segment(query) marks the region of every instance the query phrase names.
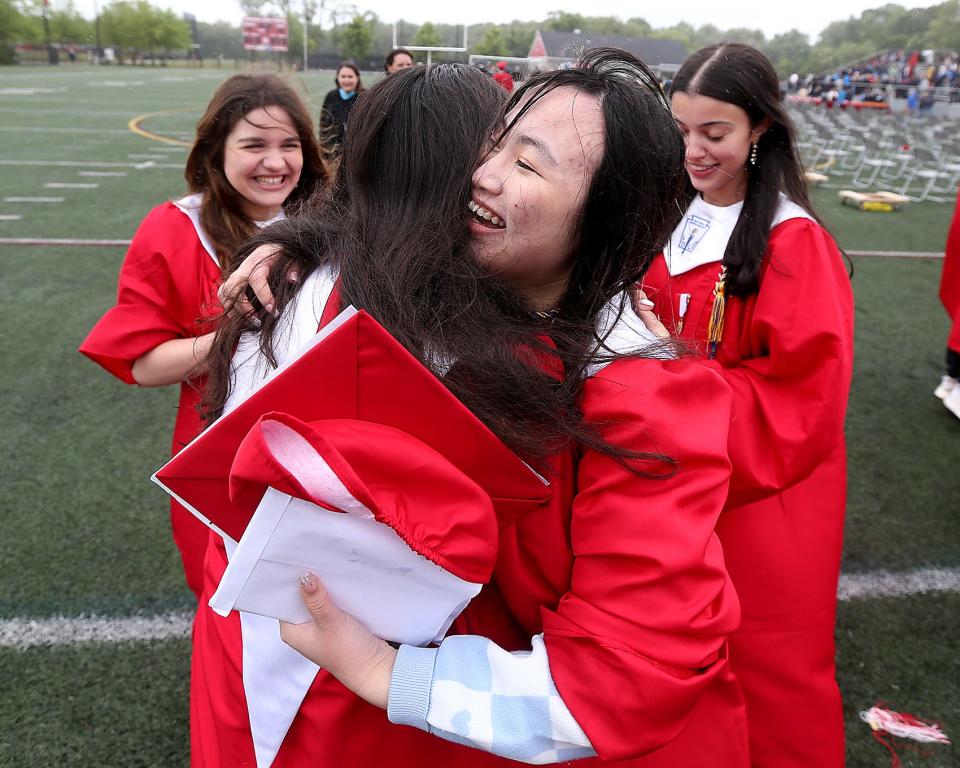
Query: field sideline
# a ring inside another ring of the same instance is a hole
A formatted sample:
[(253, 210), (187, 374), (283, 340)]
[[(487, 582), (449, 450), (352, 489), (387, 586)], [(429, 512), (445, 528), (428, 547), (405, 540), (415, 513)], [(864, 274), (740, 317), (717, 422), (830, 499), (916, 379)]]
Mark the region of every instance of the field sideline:
[[(40, 619), (34, 618), (17, 618), (0, 620), (0, 646), (23, 649), (40, 646), (73, 645), (85, 643), (103, 643), (136, 642), (189, 638), (194, 615), (193, 611), (145, 616), (105, 618), (57, 616)], [(841, 601), (863, 600), (933, 594), (940, 592), (960, 593), (960, 569), (925, 568), (904, 572), (871, 572), (841, 575), (838, 596)]]
[[(187, 708), (190, 596), (183, 586), (166, 519), (164, 495), (147, 480), (168, 452), (176, 392), (128, 388), (110, 378), (74, 351), (88, 329), (112, 301), (124, 242), (151, 206), (183, 194), (184, 147), (133, 133), (127, 124), (141, 115), (140, 129), (177, 142), (185, 142), (213, 89), (233, 69), (76, 68), (0, 68), (0, 259), (4, 290), (0, 380), (0, 508), (5, 522), (0, 558), (0, 766), (177, 766), (188, 764)], [(948, 322), (936, 297), (940, 259), (874, 258), (853, 254), (858, 356), (847, 424), (850, 469), (849, 502), (838, 627), (838, 658), (848, 726), (848, 766), (855, 768), (889, 765), (889, 757), (856, 715), (877, 701), (941, 722), (952, 739), (960, 738), (960, 535), (956, 509), (960, 488), (960, 424), (931, 396), (941, 367)], [(892, 214), (867, 214), (839, 206), (834, 186), (813, 190), (816, 206), (845, 250), (941, 253), (953, 205), (918, 204)], [(905, 768), (960, 765), (954, 746), (902, 754)], [(293, 76), (316, 116), (332, 72)], [(100, 241), (96, 246), (61, 243), (28, 246), (23, 240)], [(818, 713), (799, 713), (793, 729)]]

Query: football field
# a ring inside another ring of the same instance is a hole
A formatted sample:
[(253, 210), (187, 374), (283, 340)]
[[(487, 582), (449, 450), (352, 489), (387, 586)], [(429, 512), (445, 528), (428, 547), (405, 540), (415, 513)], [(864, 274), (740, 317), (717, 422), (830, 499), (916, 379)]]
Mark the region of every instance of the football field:
[[(188, 759), (189, 619), (192, 599), (182, 582), (179, 560), (169, 534), (166, 497), (148, 478), (167, 456), (176, 400), (175, 388), (149, 390), (123, 386), (75, 351), (88, 330), (112, 302), (125, 242), (152, 206), (185, 193), (182, 172), (191, 131), (217, 84), (235, 70), (66, 66), (57, 68), (0, 68), (0, 319), (0, 521), (0, 766), (187, 766)], [(838, 658), (848, 726), (848, 765), (854, 768), (889, 766), (890, 758), (857, 716), (876, 702), (941, 723), (953, 740), (960, 736), (960, 423), (931, 395), (941, 372), (948, 322), (936, 294), (942, 261), (935, 258), (885, 258), (855, 255), (856, 367), (847, 423), (850, 481), (838, 636)], [(815, 204), (846, 251), (942, 252), (953, 204), (922, 203), (894, 213), (865, 213), (838, 206), (835, 187), (815, 190)], [(956, 746), (900, 750), (904, 766), (960, 766)], [(316, 117), (333, 73), (291, 75)], [(800, 729), (821, 713), (800, 711), (783, 729)]]

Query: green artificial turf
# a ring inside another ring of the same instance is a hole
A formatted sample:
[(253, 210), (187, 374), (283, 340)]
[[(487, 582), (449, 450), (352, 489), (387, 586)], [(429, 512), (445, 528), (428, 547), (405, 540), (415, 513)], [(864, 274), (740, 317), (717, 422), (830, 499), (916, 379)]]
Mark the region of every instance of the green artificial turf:
[[(0, 246), (2, 285), (0, 352), (0, 510), (4, 524), (0, 545), (0, 617), (84, 614), (137, 615), (192, 607), (169, 531), (167, 498), (147, 478), (167, 457), (177, 395), (174, 388), (147, 390), (121, 384), (74, 351), (87, 331), (112, 302), (123, 248)], [(941, 261), (855, 258), (856, 366), (847, 423), (850, 476), (844, 564), (845, 572), (960, 565), (960, 533), (955, 508), (960, 489), (960, 425), (931, 394), (941, 372), (948, 323), (936, 295)], [(0, 237), (128, 239), (151, 206), (182, 193), (184, 152), (127, 132), (127, 120), (146, 112), (187, 107), (146, 120), (142, 127), (171, 136), (188, 134), (217, 83), (233, 70), (65, 67), (58, 69), (3, 69), (4, 87), (47, 89), (23, 95), (4, 95), (0, 121), (0, 160), (46, 160), (141, 163), (128, 155), (158, 155), (152, 166), (125, 169), (126, 177), (79, 177), (80, 167), (0, 165), (4, 180), (0, 214), (21, 213), (22, 221), (0, 221)], [(0, 649), (0, 766), (173, 766), (186, 764), (187, 641), (29, 650)], [(850, 768), (889, 765), (887, 756), (855, 714), (881, 698), (893, 707), (945, 722), (949, 735), (960, 733), (957, 636), (960, 595), (855, 602), (841, 605), (838, 631), (841, 684), (846, 697)], [(942, 250), (953, 206), (925, 202), (888, 215), (841, 208), (834, 189), (816, 189), (813, 200), (839, 241), (848, 250)], [(314, 113), (331, 83), (331, 73), (311, 74), (302, 80)], [(936, 748), (926, 760), (907, 753), (904, 766), (960, 765), (952, 748)], [(63, 204), (28, 204), (3, 201), (5, 196), (63, 196)], [(47, 189), (44, 182), (97, 182), (96, 190)], [(799, 713), (795, 728), (817, 713)]]
[(927, 252), (942, 253), (954, 208), (955, 198), (946, 203), (925, 202), (921, 203), (909, 203), (900, 210), (891, 212), (869, 212), (842, 205), (837, 192), (846, 187), (841, 180), (832, 180), (830, 188), (819, 187), (811, 189), (811, 199), (815, 209), (834, 236), (839, 246), (846, 250)]
[(932, 394), (942, 373), (949, 322), (937, 296), (942, 261), (936, 260), (878, 259), (855, 258), (853, 283), (856, 303), (855, 370), (847, 421), (849, 481), (844, 567), (848, 570), (903, 569), (925, 565), (960, 565), (960, 535), (954, 499), (960, 496), (960, 423)]
[[(187, 709), (189, 648), (187, 640), (106, 646), (88, 645), (69, 647), (0, 650), (0, 672), (7, 692), (0, 699), (0, 766), (23, 767), (108, 765), (117, 768), (187, 765), (188, 755)], [(847, 768), (872, 768), (889, 765), (887, 755), (857, 713), (879, 702), (893, 709), (942, 723), (948, 736), (960, 732), (960, 699), (956, 696), (960, 669), (960, 595), (930, 595), (896, 599), (841, 603), (838, 620), (838, 666), (847, 724)], [(924, 755), (898, 742), (904, 768), (946, 768), (957, 764), (955, 747), (939, 745), (924, 747)], [(795, 723), (784, 723), (784, 727), (801, 727), (803, 720), (816, 717), (818, 713), (807, 713)]]
[(3, 681), (4, 696), (0, 696), (0, 765), (9, 768), (94, 768), (173, 768), (189, 765), (188, 695), (189, 691), (189, 644), (187, 640), (116, 645), (83, 645), (71, 647), (40, 647), (27, 650), (0, 649), (0, 677)]
[[(944, 768), (960, 765), (956, 743), (960, 730), (960, 595), (950, 594), (841, 603), (838, 614), (838, 678), (843, 695), (847, 730), (847, 768), (880, 768), (891, 765), (889, 754), (874, 740), (868, 727), (859, 719), (858, 712), (879, 703), (894, 711), (910, 713), (928, 722), (939, 721), (954, 745), (920, 745), (907, 741), (897, 741), (897, 747), (905, 768)], [(818, 717), (816, 712), (798, 714), (797, 723), (785, 723), (784, 727), (802, 728), (805, 720)]]
[(0, 616), (68, 611), (128, 612), (143, 607), (184, 605), (181, 569), (170, 539), (166, 495), (148, 481), (150, 473), (163, 463), (168, 453), (176, 399), (175, 388), (147, 390), (124, 385), (75, 352), (84, 335), (113, 299), (122, 250), (67, 249), (59, 251), (31, 247), (3, 256), (4, 282), (9, 289), (5, 310), (7, 333), (0, 335), (0, 358), (7, 362), (0, 371), (0, 420), (4, 425), (0, 471), (0, 506), (4, 514), (4, 536), (0, 548)]

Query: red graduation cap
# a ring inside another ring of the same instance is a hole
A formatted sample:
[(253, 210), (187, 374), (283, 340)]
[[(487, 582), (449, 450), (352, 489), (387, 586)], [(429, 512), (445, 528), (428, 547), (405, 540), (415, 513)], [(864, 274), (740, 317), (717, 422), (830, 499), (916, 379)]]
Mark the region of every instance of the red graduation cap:
[(508, 448), (439, 381), (366, 312), (356, 312), (289, 365), (282, 367), (258, 390), (218, 420), (154, 474), (153, 479), (200, 517), (238, 541), (261, 498), (255, 494), (242, 493), (232, 502), (228, 486), (231, 467), (243, 439), (265, 413), (282, 412), (305, 422), (332, 419), (354, 419), (389, 426), (412, 436), (442, 456), (490, 495), (501, 526), (509, 522), (520, 512), (543, 502), (548, 496), (548, 484)]
[(495, 566), (497, 549), (497, 523), (490, 497), (482, 488), (433, 449), (411, 435), (394, 427), (355, 419), (320, 420), (307, 423), (281, 412), (263, 415), (244, 439), (232, 464), (229, 486), (233, 503), (249, 498), (257, 504), (268, 487), (332, 510), (375, 519), (393, 530), (410, 549), (464, 581), (480, 584), (488, 582)]

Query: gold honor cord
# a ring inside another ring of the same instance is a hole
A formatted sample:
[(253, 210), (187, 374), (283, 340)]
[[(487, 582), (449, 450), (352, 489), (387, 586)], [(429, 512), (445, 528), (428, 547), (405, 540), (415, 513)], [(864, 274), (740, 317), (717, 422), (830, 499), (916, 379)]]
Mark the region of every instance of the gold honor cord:
[(714, 288), (714, 299), (709, 321), (707, 338), (708, 342), (708, 348), (707, 359), (714, 359), (723, 334), (725, 311), (725, 289), (726, 267), (723, 265)]

